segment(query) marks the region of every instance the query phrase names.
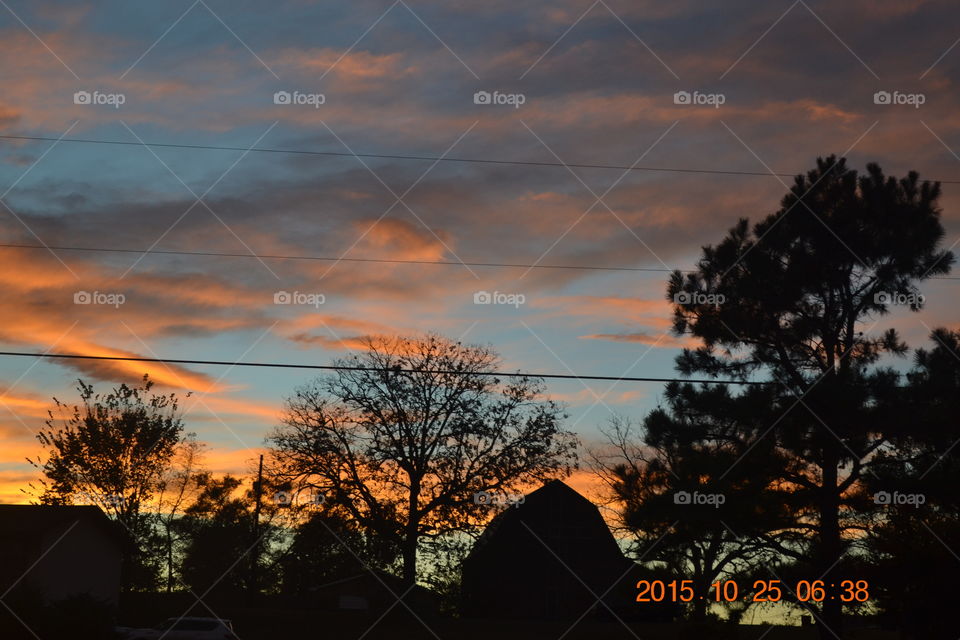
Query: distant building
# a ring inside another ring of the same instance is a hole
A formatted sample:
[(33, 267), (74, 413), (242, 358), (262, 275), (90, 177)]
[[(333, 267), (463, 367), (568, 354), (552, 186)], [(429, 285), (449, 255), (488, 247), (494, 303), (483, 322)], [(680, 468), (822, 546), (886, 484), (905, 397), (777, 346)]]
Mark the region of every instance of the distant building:
[[(651, 609), (640, 609), (636, 601), (636, 581), (643, 577), (643, 570), (624, 555), (595, 505), (561, 481), (553, 481), (526, 496), (522, 502), (497, 515), (479, 539), (463, 565), (462, 593), (464, 615), (472, 617), (567, 620), (614, 617), (610, 610), (624, 620), (651, 616)], [(659, 607), (655, 615), (670, 617), (669, 608)]]
[(87, 595), (115, 605), (119, 597), (121, 574), (122, 540), (115, 526), (97, 506), (0, 505), (0, 594), (13, 587), (38, 592), (48, 603), (76, 595)]

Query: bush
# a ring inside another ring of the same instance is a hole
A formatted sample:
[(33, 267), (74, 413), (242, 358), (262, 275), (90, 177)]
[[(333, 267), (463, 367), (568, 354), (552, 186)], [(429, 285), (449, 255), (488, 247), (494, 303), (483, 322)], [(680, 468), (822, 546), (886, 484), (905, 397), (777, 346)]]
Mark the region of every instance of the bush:
[(110, 604), (87, 595), (77, 595), (54, 602), (46, 603), (41, 593), (31, 590), (19, 589), (5, 601), (9, 609), (0, 610), (0, 636), (5, 640), (103, 640), (114, 640), (114, 611)]

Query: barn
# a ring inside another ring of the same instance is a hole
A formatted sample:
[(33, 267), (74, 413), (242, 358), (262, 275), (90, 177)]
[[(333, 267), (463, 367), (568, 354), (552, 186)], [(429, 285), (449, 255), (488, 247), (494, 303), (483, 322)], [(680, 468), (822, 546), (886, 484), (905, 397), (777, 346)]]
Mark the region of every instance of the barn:
[(463, 613), (468, 617), (565, 620), (613, 618), (635, 619), (642, 614), (635, 601), (637, 580), (646, 572), (624, 555), (596, 506), (561, 480), (548, 483), (527, 495), (523, 501), (497, 515), (480, 537), (463, 565), (462, 586)]

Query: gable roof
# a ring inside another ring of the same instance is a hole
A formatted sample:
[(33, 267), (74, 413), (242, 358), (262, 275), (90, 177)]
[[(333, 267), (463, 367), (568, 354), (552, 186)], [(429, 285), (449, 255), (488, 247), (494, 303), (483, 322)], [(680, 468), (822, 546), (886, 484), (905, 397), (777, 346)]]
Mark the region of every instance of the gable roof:
[(488, 525), (473, 547), (477, 552), (501, 536), (509, 535), (519, 529), (530, 529), (548, 536), (597, 537), (605, 541), (609, 540), (619, 553), (619, 549), (597, 506), (561, 480), (552, 480), (524, 497), (524, 501), (499, 513)]
[(632, 593), (624, 595), (623, 590), (637, 582), (632, 576), (640, 567), (625, 556), (596, 505), (560, 480), (549, 482), (526, 496), (523, 502), (507, 508), (495, 517), (473, 547), (462, 565), (463, 612), (469, 616), (512, 618), (563, 618), (596, 608), (598, 594), (605, 594), (604, 603), (620, 611), (624, 602), (633, 603)]

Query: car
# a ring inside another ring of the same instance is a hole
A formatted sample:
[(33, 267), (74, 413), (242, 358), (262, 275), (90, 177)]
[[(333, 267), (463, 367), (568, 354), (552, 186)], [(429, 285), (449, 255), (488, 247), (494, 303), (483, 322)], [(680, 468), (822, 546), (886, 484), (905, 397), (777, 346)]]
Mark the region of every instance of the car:
[(230, 620), (208, 617), (183, 617), (179, 618), (170, 618), (152, 628), (144, 629), (135, 629), (123, 628), (125, 633), (124, 640), (184, 640), (238, 640)]

